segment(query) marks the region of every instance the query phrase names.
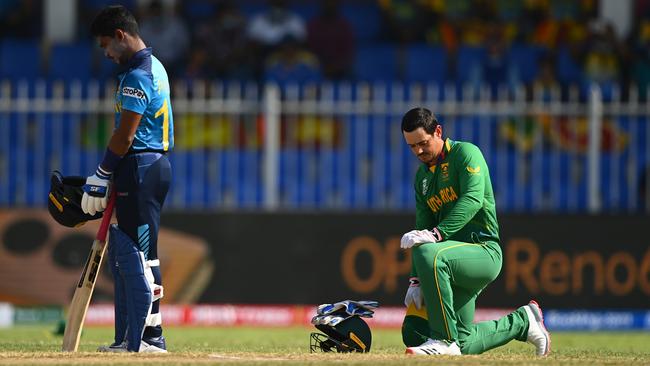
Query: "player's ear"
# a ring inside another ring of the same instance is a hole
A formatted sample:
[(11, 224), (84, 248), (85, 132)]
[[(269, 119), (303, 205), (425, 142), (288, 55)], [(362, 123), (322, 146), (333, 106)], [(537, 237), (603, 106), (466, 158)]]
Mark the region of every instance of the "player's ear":
[(124, 40), (126, 35), (124, 31), (120, 29), (116, 29), (114, 34), (114, 38), (119, 42), (123, 41)]
[(442, 127), (441, 125), (437, 125), (435, 130), (434, 132), (435, 136), (440, 137), (438, 138), (442, 138)]

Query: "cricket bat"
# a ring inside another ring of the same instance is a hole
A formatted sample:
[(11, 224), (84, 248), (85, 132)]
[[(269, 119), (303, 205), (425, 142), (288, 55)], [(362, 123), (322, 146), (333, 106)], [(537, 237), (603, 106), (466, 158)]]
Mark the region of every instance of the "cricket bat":
[(90, 252), (68, 310), (68, 314), (63, 341), (62, 350), (68, 352), (76, 352), (78, 348), (81, 334), (85, 318), (100, 269), (101, 264), (106, 248), (106, 239), (108, 228), (110, 224), (116, 195), (115, 190), (113, 190), (110, 195), (106, 208), (104, 211), (100, 226)]

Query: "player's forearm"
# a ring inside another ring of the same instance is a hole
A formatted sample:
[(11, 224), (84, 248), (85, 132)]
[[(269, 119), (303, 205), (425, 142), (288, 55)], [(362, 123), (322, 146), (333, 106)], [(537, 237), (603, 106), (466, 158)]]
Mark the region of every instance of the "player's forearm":
[(108, 149), (114, 153), (119, 156), (123, 156), (127, 153), (133, 142), (134, 136), (131, 136), (123, 134), (117, 129), (113, 135), (112, 135), (108, 145)]
[(115, 130), (109, 141), (109, 143), (103, 160), (99, 167), (110, 175), (121, 159), (128, 151), (132, 144), (141, 119), (143, 115), (127, 110), (122, 110), (119, 126)]
[(127, 153), (133, 141), (133, 136), (126, 136), (118, 129), (111, 137), (103, 159), (99, 166), (98, 171), (107, 176), (110, 176), (123, 156)]

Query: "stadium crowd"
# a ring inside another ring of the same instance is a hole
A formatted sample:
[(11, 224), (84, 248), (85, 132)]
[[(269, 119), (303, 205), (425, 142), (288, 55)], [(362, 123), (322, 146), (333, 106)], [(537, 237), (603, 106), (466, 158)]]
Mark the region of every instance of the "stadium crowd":
[[(360, 0), (354, 1), (322, 0), (318, 1), (258, 0), (239, 1), (225, 0), (145, 1), (125, 0), (120, 2), (139, 15), (142, 36), (168, 68), (172, 78), (213, 78), (285, 82), (292, 81), (303, 82), (324, 80), (392, 80), (473, 83), (486, 83), (492, 86), (524, 84), (544, 86), (597, 83), (605, 86), (616, 84), (623, 86), (638, 85), (643, 92), (650, 82), (650, 0), (636, 0), (634, 4), (635, 15), (628, 34), (618, 34), (613, 25), (599, 17), (597, 0), (454, 0)], [(41, 39), (43, 30), (43, 0), (6, 0), (0, 7), (1, 33), (4, 39)], [(77, 42), (89, 42), (86, 21), (102, 7), (116, 1), (100, 0), (79, 0), (78, 5)], [(410, 76), (413, 68), (426, 69), (427, 64), (444, 69)], [(436, 49), (435, 53), (408, 53), (414, 47)]]

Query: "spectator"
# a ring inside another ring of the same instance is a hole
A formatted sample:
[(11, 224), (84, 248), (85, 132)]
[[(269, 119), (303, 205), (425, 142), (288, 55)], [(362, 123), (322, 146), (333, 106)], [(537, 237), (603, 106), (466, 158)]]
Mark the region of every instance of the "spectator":
[[(285, 38), (290, 37), (300, 42), (304, 41), (306, 37), (306, 29), (304, 20), (298, 15), (294, 13), (287, 8), (287, 0), (269, 0), (270, 8), (265, 12), (255, 15), (249, 23), (248, 30), (248, 36), (252, 42), (250, 51), (254, 52), (254, 59), (259, 60), (265, 60)], [(263, 67), (262, 63), (258, 62), (256, 66), (256, 73), (259, 73)]]
[(270, 9), (253, 17), (249, 25), (248, 34), (251, 39), (265, 47), (273, 47), (278, 45), (287, 37), (291, 37), (301, 42), (305, 39), (306, 33), (304, 20), (298, 15), (287, 9), (287, 0), (269, 0)]
[(350, 23), (340, 12), (340, 0), (321, 0), (321, 6), (319, 15), (310, 20), (307, 27), (308, 42), (307, 43), (311, 51), (318, 56), (324, 76), (329, 79), (341, 79), (350, 76), (351, 69), (354, 57), (354, 39), (352, 27)]
[(164, 7), (161, 0), (152, 0), (149, 5), (147, 14), (140, 23), (140, 34), (147, 46), (152, 47), (156, 55), (162, 63), (166, 65), (171, 78), (177, 73), (185, 63), (185, 58), (188, 52), (190, 44), (190, 38), (188, 29), (183, 20), (174, 14), (173, 9)]
[(249, 79), (253, 77), (252, 61), (248, 46), (248, 40), (246, 36), (247, 20), (231, 0), (226, 0), (221, 3), (211, 19), (198, 26), (195, 35), (195, 42), (196, 46), (192, 52), (192, 58), (189, 64), (190, 75), (197, 72), (202, 75), (230, 79)]
[(527, 88), (527, 96), (528, 100), (534, 99), (539, 100), (550, 101), (552, 97), (552, 92), (559, 90), (561, 86), (557, 76), (555, 64), (555, 59), (553, 54), (549, 52), (541, 56), (539, 60), (538, 71), (537, 75)]
[(533, 24), (533, 32), (531, 42), (536, 45), (542, 46), (551, 49), (556, 47), (557, 43), (558, 33), (560, 29), (560, 23), (551, 17), (550, 10), (548, 7), (543, 7), (539, 6), (533, 13), (534, 15)]
[(439, 9), (435, 8), (427, 12), (428, 16), (426, 23), (430, 25), (425, 34), (426, 40), (428, 43), (435, 44), (439, 44), (443, 46), (447, 52), (449, 57), (450, 54), (455, 54), (458, 47), (458, 40), (457, 31), (452, 23), (448, 21), (446, 15)]
[(313, 82), (321, 81), (321, 75), (317, 59), (312, 53), (301, 48), (299, 41), (291, 36), (287, 36), (281, 43), (276, 51), (266, 60), (264, 79), (268, 81), (276, 82), (281, 86), (294, 82), (298, 83)]
[(616, 38), (613, 27), (611, 25), (600, 20), (594, 19), (589, 26), (590, 31), (583, 55), (582, 64), (585, 72), (586, 82), (594, 82), (602, 84), (610, 84), (620, 79), (621, 73), (621, 67), (620, 63), (621, 49)]
[(482, 80), (490, 86), (493, 95), (496, 96), (498, 87), (505, 84), (513, 87), (517, 82), (508, 58), (508, 45), (505, 39), (504, 28), (496, 22), (492, 22), (485, 27), (486, 31), (485, 36), (486, 56), (482, 68)]

